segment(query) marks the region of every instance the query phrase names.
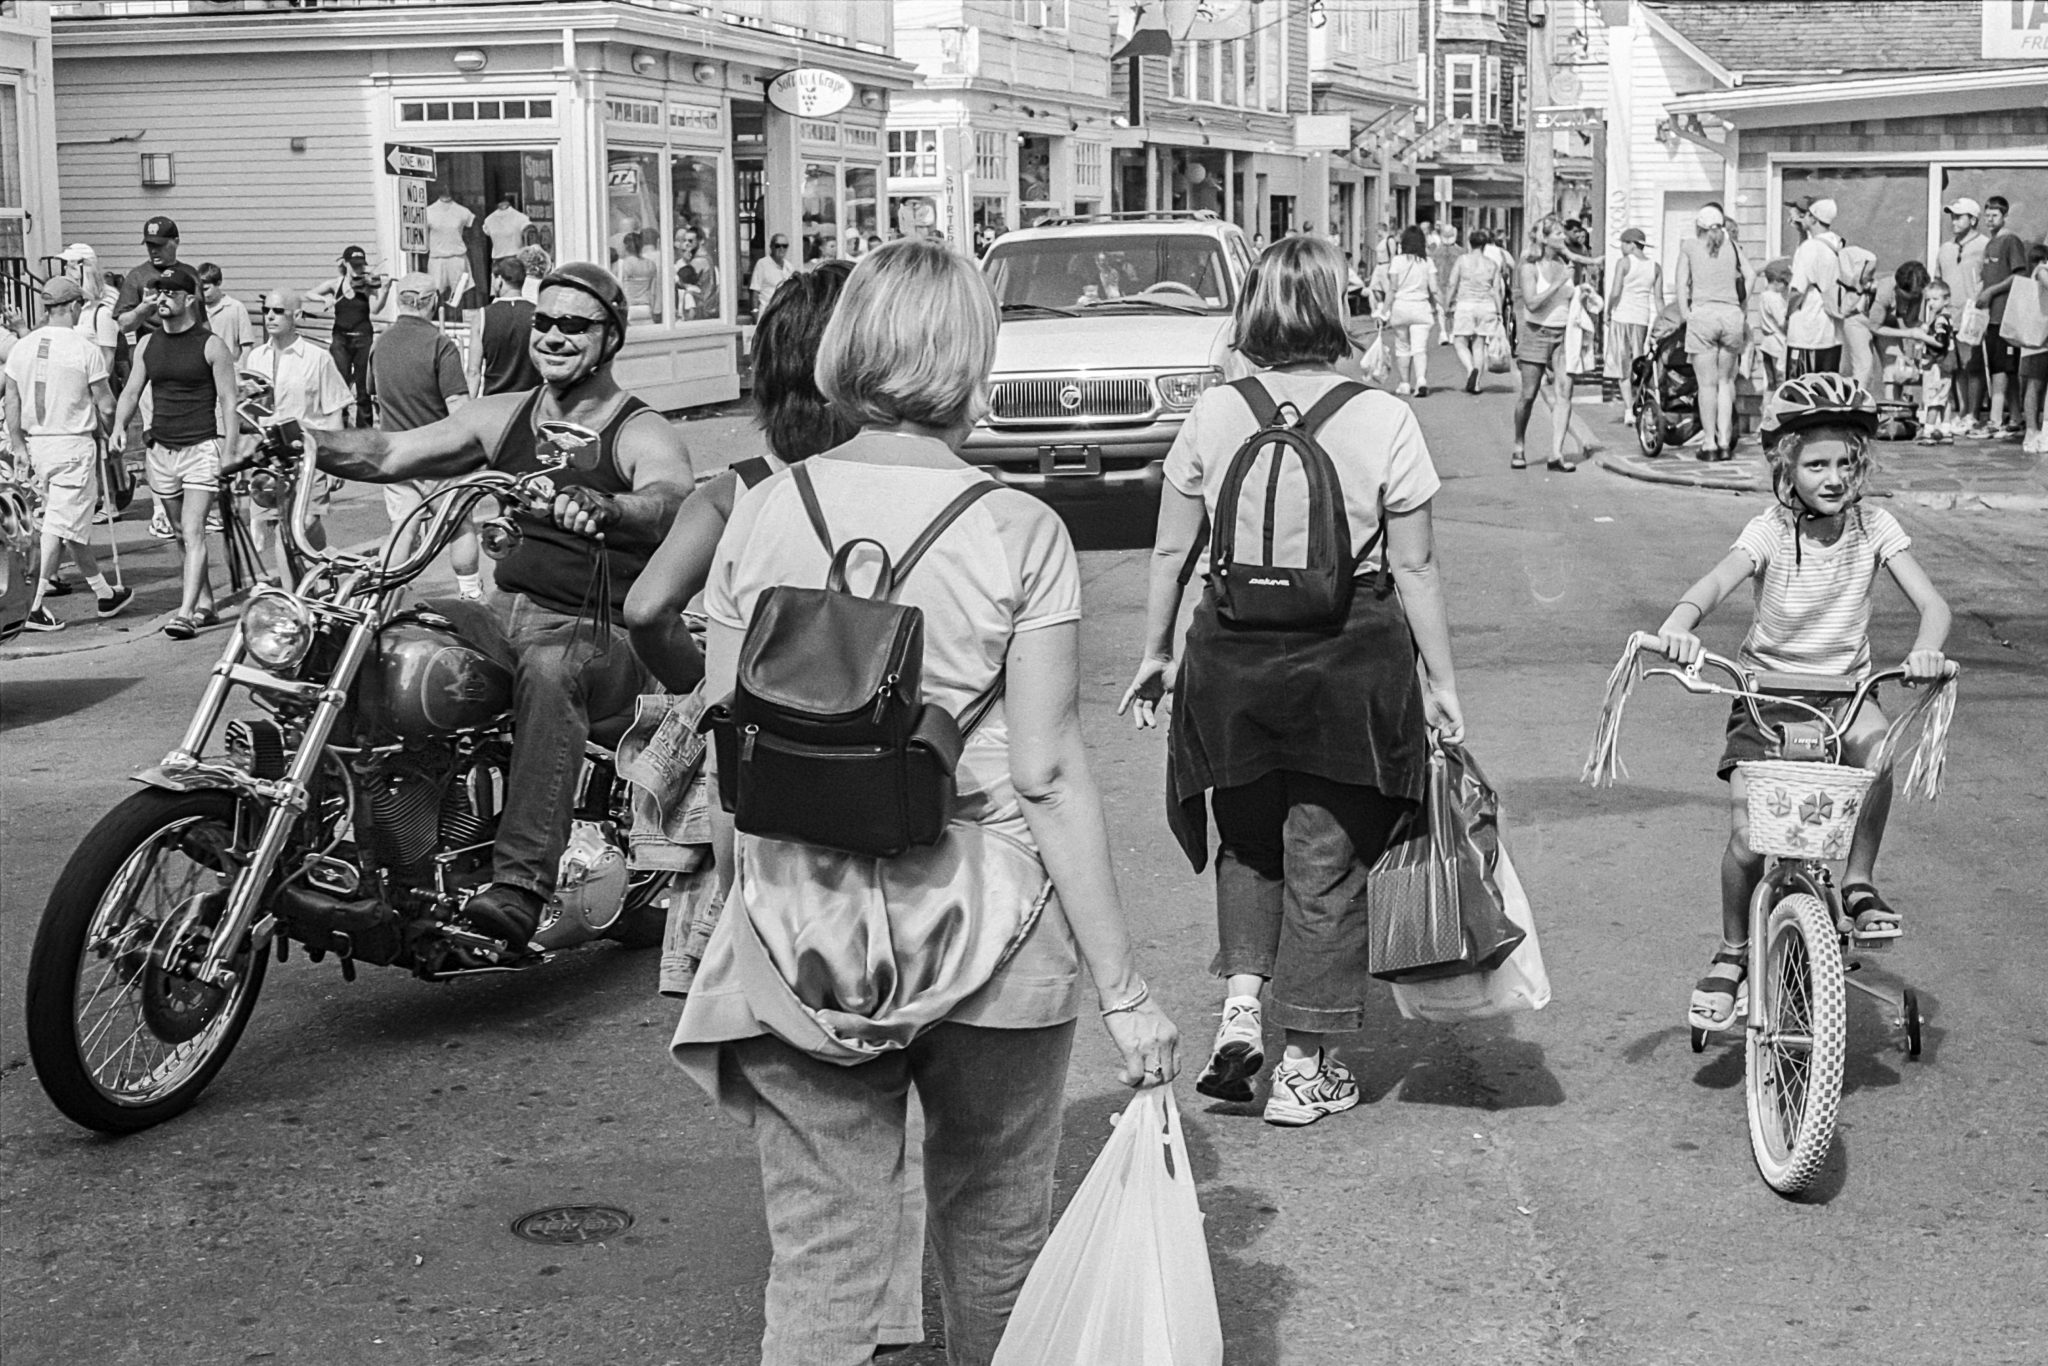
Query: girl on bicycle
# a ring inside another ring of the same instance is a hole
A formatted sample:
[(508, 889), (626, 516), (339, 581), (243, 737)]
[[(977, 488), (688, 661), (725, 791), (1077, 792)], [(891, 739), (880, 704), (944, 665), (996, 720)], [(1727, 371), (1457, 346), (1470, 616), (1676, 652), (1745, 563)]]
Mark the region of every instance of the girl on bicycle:
[[(1789, 381), (1769, 396), (1761, 429), (1778, 504), (1748, 522), (1725, 559), (1689, 589), (1658, 630), (1657, 649), (1686, 667), (1702, 656), (1696, 628), (1732, 591), (1753, 581), (1756, 607), (1738, 662), (1760, 672), (1861, 679), (1871, 671), (1870, 591), (1882, 567), (1920, 612), (1919, 630), (1904, 666), (1909, 682), (1932, 682), (1946, 670), (1941, 650), (1951, 623), (1949, 608), (1910, 552), (1910, 539), (1889, 512), (1860, 504), (1873, 464), (1867, 448), (1878, 422), (1877, 405), (1864, 387), (1840, 375), (1817, 373)], [(1720, 1030), (1729, 1026), (1745, 972), (1750, 902), (1766, 860), (1748, 846), (1745, 783), (1737, 762), (1781, 758), (1779, 724), (1814, 717), (1804, 706), (1758, 702), (1765, 726), (1759, 730), (1746, 701), (1735, 701), (1717, 773), (1730, 784), (1732, 831), (1721, 865), (1722, 942), (1691, 998), (1688, 1020), (1693, 1029)], [(1901, 933), (1901, 918), (1876, 890), (1873, 872), (1894, 788), (1888, 766), (1871, 786), (1854, 835), (1842, 892), (1857, 938), (1893, 939)], [(1840, 762), (1868, 767), (1888, 725), (1873, 697), (1847, 725)], [(1840, 721), (1841, 695), (1818, 693), (1795, 699)]]

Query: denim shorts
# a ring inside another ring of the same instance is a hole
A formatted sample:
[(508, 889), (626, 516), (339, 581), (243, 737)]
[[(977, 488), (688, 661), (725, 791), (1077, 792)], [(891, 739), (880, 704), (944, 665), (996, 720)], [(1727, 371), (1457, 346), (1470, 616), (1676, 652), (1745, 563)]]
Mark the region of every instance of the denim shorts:
[[(1758, 701), (1757, 706), (1766, 727), (1760, 730), (1746, 700), (1738, 699), (1732, 705), (1727, 727), (1724, 751), (1717, 766), (1717, 776), (1726, 780), (1739, 762), (1783, 759), (1775, 727), (1785, 723), (1811, 722), (1817, 719), (1808, 707), (1817, 708), (1839, 725), (1850, 699), (1839, 694), (1795, 694), (1781, 701)], [(1866, 704), (1876, 705), (1876, 693), (1873, 689)]]

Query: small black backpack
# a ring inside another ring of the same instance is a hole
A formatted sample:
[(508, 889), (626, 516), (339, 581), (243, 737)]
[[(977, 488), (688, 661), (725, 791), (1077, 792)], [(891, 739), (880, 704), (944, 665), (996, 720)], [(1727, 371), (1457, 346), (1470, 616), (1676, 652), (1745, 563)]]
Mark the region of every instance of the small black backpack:
[[(894, 595), (931, 545), (973, 503), (1002, 487), (993, 480), (978, 481), (946, 506), (893, 564), (887, 548), (867, 537), (834, 543), (806, 466), (795, 464), (791, 472), (812, 526), (832, 558), (824, 588), (775, 585), (759, 595), (742, 642), (733, 695), (707, 710), (700, 727), (714, 737), (721, 802), (741, 832), (871, 857), (892, 857), (941, 839), (955, 803), (955, 769), (965, 737), (985, 718), (1002, 692), (1002, 675), (958, 718), (922, 700), (923, 620), (921, 609), (893, 602)], [(850, 590), (845, 573), (853, 551), (865, 543), (882, 553), (876, 585), (865, 598)]]
[[(1244, 398), (1260, 428), (1238, 449), (1223, 483), (1213, 520), (1210, 547), (1210, 582), (1221, 622), (1242, 629), (1337, 631), (1348, 619), (1360, 554), (1354, 553), (1343, 493), (1333, 461), (1314, 436), (1329, 418), (1367, 388), (1353, 381), (1341, 381), (1302, 415), (1292, 404), (1279, 405), (1256, 376), (1231, 385)], [(1306, 565), (1297, 568), (1273, 565), (1280, 476), (1290, 451), (1301, 464), (1308, 486)], [(1264, 494), (1262, 560), (1240, 559), (1236, 542), (1239, 499), (1244, 483), (1262, 451), (1273, 450)], [(1363, 552), (1368, 554), (1384, 538), (1384, 521)]]

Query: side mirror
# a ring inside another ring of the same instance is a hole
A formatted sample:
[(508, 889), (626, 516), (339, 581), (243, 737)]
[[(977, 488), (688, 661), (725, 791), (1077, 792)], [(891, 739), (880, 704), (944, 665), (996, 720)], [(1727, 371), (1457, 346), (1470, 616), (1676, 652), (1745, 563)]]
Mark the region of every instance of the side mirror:
[(566, 468), (579, 472), (589, 472), (596, 469), (601, 459), (600, 433), (579, 424), (557, 420), (547, 420), (537, 424), (541, 439), (536, 448), (537, 457), (549, 468)]

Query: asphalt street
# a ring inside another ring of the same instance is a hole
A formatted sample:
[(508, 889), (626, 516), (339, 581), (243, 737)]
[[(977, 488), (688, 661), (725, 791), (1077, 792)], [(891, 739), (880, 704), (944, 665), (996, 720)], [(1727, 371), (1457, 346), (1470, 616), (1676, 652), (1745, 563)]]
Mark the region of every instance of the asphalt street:
[[(1764, 1188), (1748, 1156), (1739, 1050), (1689, 1052), (1682, 1011), (1716, 939), (1715, 872), (1727, 818), (1714, 773), (1723, 706), (1647, 683), (1629, 707), (1624, 783), (1594, 792), (1577, 781), (1607, 673), (1630, 630), (1651, 627), (1762, 505), (1761, 498), (1507, 467), (1511, 400), (1498, 383), (1476, 400), (1443, 388), (1416, 404), (1446, 483), (1435, 510), (1471, 747), (1503, 794), (1512, 849), (1535, 907), (1556, 999), (1542, 1014), (1455, 1028), (1403, 1022), (1382, 990), (1365, 1030), (1340, 1042), (1365, 1094), (1358, 1110), (1294, 1132), (1194, 1095), (1191, 1082), (1216, 1020), (1211, 890), (1170, 843), (1161, 808), (1162, 740), (1114, 717), (1141, 631), (1146, 518), (1091, 517), (1086, 528), (1085, 718), (1142, 961), (1187, 1041), (1183, 1102), (1231, 1363), (1674, 1364), (1770, 1359), (1827, 1366), (2035, 1366), (2048, 1359), (2048, 1022), (2044, 810), (2048, 792), (2048, 528), (2038, 514), (1897, 509), (1932, 577), (1957, 610), (1950, 652), (1965, 668), (1944, 796), (1897, 807), (1879, 876), (1909, 932), (1868, 970), (1880, 984), (1914, 983), (1929, 1019), (1924, 1057), (1907, 1061), (1876, 1005), (1854, 994), (1840, 1140), (1812, 1200), (1790, 1203)], [(21, 980), (37, 914), (70, 848), (181, 730), (218, 645), (141, 636), (86, 653), (0, 662), (0, 1352), (12, 1366), (48, 1363), (739, 1363), (755, 1360), (767, 1249), (749, 1135), (716, 1115), (666, 1058), (675, 1007), (655, 994), (655, 955), (594, 946), (530, 974), (437, 986), (373, 968), (346, 985), (333, 964), (276, 967), (240, 1050), (194, 1111), (156, 1131), (111, 1141), (75, 1129), (44, 1100), (20, 1039)], [(1105, 1035), (1085, 1020), (1068, 1088), (1060, 1199), (1072, 1194), (1123, 1102)], [(508, 1225), (526, 1210), (588, 1201), (625, 1207), (633, 1228), (604, 1244), (550, 1249), (514, 1240)], [(759, 439), (730, 416), (685, 426), (701, 460), (747, 455)], [(1914, 625), (1902, 597), (1884, 584), (1874, 630), (1880, 660), (1901, 656)], [(1703, 633), (1724, 652), (1739, 642), (1747, 605), (1733, 600)], [(944, 1360), (929, 1345), (892, 1358), (909, 1366)]]

